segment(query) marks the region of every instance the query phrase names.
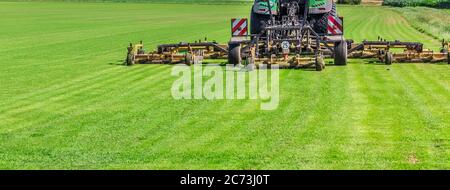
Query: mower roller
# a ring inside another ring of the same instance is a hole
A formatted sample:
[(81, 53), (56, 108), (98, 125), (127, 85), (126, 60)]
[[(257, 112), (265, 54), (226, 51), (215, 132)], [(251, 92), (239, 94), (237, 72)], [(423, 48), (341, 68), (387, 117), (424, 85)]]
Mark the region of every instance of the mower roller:
[(146, 53), (143, 46), (142, 41), (134, 45), (129, 44), (125, 65), (142, 64), (174, 64), (183, 63), (189, 65), (202, 63), (204, 59), (228, 59), (228, 64), (239, 65), (244, 65), (248, 68), (259, 68), (263, 64), (268, 65), (278, 65), (278, 68), (313, 68), (319, 72), (325, 68), (325, 58), (334, 58), (334, 65), (347, 65), (347, 58), (370, 59), (377, 59), (381, 62), (389, 65), (393, 63), (413, 63), (417, 62), (424, 63), (446, 62), (450, 64), (450, 43), (442, 41), (442, 48), (440, 52), (434, 52), (424, 48), (422, 43), (414, 42), (388, 41), (379, 37), (377, 41), (364, 41), (358, 44), (344, 38), (344, 18), (338, 15), (335, 2), (331, 0), (255, 0), (251, 10), (250, 22), (245, 18), (231, 19), (231, 38), (228, 44), (219, 44), (215, 42), (208, 42), (206, 38), (203, 42), (200, 40), (192, 43), (164, 44), (158, 46), (156, 51)]

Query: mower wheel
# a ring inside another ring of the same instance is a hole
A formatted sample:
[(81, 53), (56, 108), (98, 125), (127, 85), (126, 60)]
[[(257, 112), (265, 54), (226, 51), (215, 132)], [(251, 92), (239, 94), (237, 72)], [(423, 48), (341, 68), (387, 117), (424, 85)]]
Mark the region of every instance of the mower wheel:
[(385, 55), (385, 64), (388, 65), (392, 65), (393, 61), (394, 57), (393, 59), (393, 54), (391, 52), (387, 52)]
[(238, 43), (230, 43), (229, 46), (228, 60), (228, 64), (238, 65), (242, 63), (241, 50), (241, 45)]
[(127, 55), (126, 65), (129, 66), (133, 65), (134, 63), (135, 65), (135, 60), (134, 55), (130, 53), (130, 54)]
[(449, 65), (450, 63), (450, 53), (447, 53), (447, 61)]
[(315, 63), (315, 67), (316, 71), (321, 71), (325, 69), (325, 64), (323, 56), (318, 56), (316, 59)]
[(246, 65), (247, 71), (254, 71), (256, 68), (257, 67), (253, 64), (248, 64)]
[(340, 42), (336, 42), (335, 44), (334, 55), (334, 59), (335, 65), (346, 65), (347, 63), (347, 56), (348, 52), (347, 47), (347, 43), (346, 41), (342, 41)]

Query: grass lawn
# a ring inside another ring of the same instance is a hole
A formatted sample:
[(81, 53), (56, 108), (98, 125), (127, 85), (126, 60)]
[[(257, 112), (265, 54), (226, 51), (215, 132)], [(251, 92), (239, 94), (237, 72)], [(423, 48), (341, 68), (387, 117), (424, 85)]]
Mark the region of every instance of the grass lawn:
[[(237, 101), (173, 100), (170, 89), (176, 78), (170, 76), (171, 65), (138, 65), (131, 67), (121, 66), (129, 42), (144, 40), (148, 47), (161, 43), (196, 40), (206, 36), (225, 43), (229, 37), (229, 19), (233, 17), (247, 17), (250, 7), (229, 5), (176, 5), (105, 3), (0, 3), (0, 144), (0, 169), (450, 169), (450, 66), (445, 64), (397, 64), (390, 66), (369, 63), (361, 60), (351, 60), (347, 67), (329, 67), (323, 72), (313, 72), (302, 70), (281, 70), (280, 75), (280, 107), (274, 111), (260, 111), (260, 100), (243, 100)], [(345, 17), (347, 37), (359, 41), (363, 39), (376, 39), (379, 34), (385, 38), (423, 42), (430, 47), (439, 47), (439, 41), (415, 30), (398, 12), (382, 7), (345, 7), (338, 8)]]

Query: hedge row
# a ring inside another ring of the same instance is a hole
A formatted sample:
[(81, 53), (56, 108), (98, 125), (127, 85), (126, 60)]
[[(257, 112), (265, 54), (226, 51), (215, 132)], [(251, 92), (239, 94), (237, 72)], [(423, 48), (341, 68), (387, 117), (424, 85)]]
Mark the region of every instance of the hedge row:
[(361, 2), (361, 0), (338, 0), (337, 2), (340, 4), (360, 4)]
[(423, 6), (441, 8), (450, 8), (450, 0), (384, 0), (383, 5), (394, 6), (398, 7), (417, 6)]

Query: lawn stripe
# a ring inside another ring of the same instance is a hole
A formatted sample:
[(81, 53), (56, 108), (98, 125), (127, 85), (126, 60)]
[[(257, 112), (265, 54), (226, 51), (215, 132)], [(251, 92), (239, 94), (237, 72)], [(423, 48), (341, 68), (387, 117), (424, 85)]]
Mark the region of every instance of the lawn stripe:
[[(418, 142), (420, 146), (416, 146), (415, 145), (416, 149), (421, 148), (428, 151), (417, 151), (413, 152), (423, 164), (427, 164), (429, 162), (430, 154), (432, 154), (432, 149), (430, 150), (426, 142), (433, 143), (429, 140), (435, 139), (436, 128), (438, 124), (435, 122), (440, 122), (433, 115), (427, 106), (423, 104), (423, 96), (427, 94), (423, 94), (418, 92), (415, 85), (417, 85), (417, 81), (411, 83), (409, 80), (413, 79), (409, 75), (408, 71), (404, 71), (403, 67), (398, 67), (399, 73), (396, 71), (392, 72), (395, 79), (402, 86), (404, 95), (407, 97), (402, 100), (409, 106), (408, 112), (415, 114), (408, 119), (413, 119), (423, 124), (423, 126), (419, 127), (416, 125), (409, 125), (411, 126), (415, 126), (414, 128), (410, 127), (405, 132), (406, 134), (402, 140), (405, 141)], [(436, 166), (446, 166), (442, 163), (434, 162)], [(418, 136), (412, 135), (418, 133), (422, 135)], [(443, 155), (448, 154), (448, 152)]]
[[(124, 78), (128, 80), (131, 78), (134, 78), (140, 76), (140, 73), (144, 73), (146, 70), (142, 67), (139, 69), (134, 69), (134, 72), (123, 72), (123, 75), (112, 75), (106, 78), (102, 78), (101, 82), (93, 83), (86, 86), (75, 88), (78, 90), (64, 91), (62, 90), (56, 94), (51, 95), (47, 97), (44, 97), (40, 102), (35, 100), (29, 103), (24, 105), (18, 106), (14, 109), (10, 109), (5, 113), (1, 115), (4, 117), (10, 117), (14, 118), (22, 116), (24, 113), (36, 110), (44, 111), (46, 106), (53, 104), (60, 104), (60, 107), (56, 108), (61, 109), (67, 108), (63, 102), (59, 102), (59, 100), (69, 99), (78, 95), (76, 94), (82, 94), (103, 86), (103, 85), (108, 86), (108, 84), (113, 84), (119, 81), (124, 81)], [(79, 107), (78, 104), (80, 104), (83, 100), (76, 99), (70, 107)], [(17, 119), (15, 123), (19, 122), (21, 121)], [(6, 129), (10, 132), (11, 128)], [(97, 97), (101, 99), (101, 96)], [(36, 117), (35, 120), (39, 120)]]
[[(78, 133), (73, 133), (77, 131), (74, 131), (75, 130), (71, 129), (70, 130), (65, 132), (66, 136), (62, 137), (57, 136), (63, 140), (69, 138), (69, 139), (74, 137), (68, 136), (68, 135), (72, 134), (76, 135)], [(160, 73), (159, 76), (156, 76), (148, 77), (147, 80), (150, 79), (156, 78), (162, 76), (166, 76), (160, 79), (164, 81), (165, 77), (169, 77), (170, 76), (166, 74), (168, 73), (162, 72), (164, 73)], [(129, 92), (125, 93), (128, 94), (133, 93), (133, 92), (138, 90), (140, 88), (135, 88), (133, 87), (142, 86), (141, 82), (136, 84), (131, 86), (133, 90)], [(72, 118), (73, 119), (77, 119), (79, 115), (71, 115), (71, 116), (64, 118), (60, 118), (60, 122), (64, 122), (64, 120)], [(52, 135), (53, 134), (48, 134), (45, 132), (49, 130), (49, 128), (42, 128), (46, 130), (44, 131), (38, 131), (38, 132), (46, 134), (45, 136), (51, 137)], [(90, 128), (89, 130), (90, 132), (88, 133), (95, 132), (95, 128)], [(65, 147), (60, 147), (56, 150), (59, 150)], [(51, 130), (51, 132), (55, 133), (56, 132), (55, 130)], [(53, 144), (57, 145), (60, 144), (56, 142)], [(76, 160), (80, 163), (83, 163), (79, 160)], [(51, 143), (48, 141), (46, 141), (46, 143)], [(111, 146), (110, 142), (109, 145), (107, 146)], [(130, 81), (126, 81), (124, 82), (128, 82)], [(84, 114), (87, 114), (85, 113), (81, 112)], [(101, 122), (103, 121), (99, 121), (97, 122)], [(55, 121), (58, 122), (58, 120)], [(55, 139), (51, 140), (54, 141), (54, 140)], [(71, 145), (69, 144), (68, 144), (69, 146)], [(83, 166), (86, 167), (86, 165)], [(132, 131), (127, 131), (130, 132)], [(76, 161), (75, 164), (77, 163)]]

